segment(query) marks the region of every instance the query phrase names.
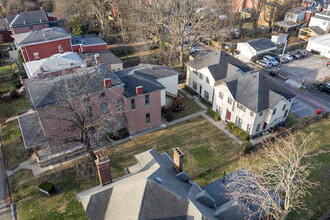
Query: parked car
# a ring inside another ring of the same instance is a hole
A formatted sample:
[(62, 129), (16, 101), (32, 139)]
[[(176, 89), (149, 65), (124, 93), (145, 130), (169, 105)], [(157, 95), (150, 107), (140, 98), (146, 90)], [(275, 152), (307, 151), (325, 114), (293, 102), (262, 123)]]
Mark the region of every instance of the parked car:
[(290, 61), (288, 58), (283, 56), (281, 59), (281, 55), (279, 55), (274, 58), (279, 62), (281, 61), (282, 63), (286, 63)]
[(308, 53), (304, 50), (302, 50), (299, 49), (295, 51), (303, 56), (301, 57), (305, 57), (307, 54)]
[(327, 68), (330, 64), (330, 61), (327, 62)]
[(303, 56), (298, 53), (294, 51), (290, 51), (289, 53), (294, 59), (298, 59), (303, 58), (301, 57)]
[(228, 50), (232, 47), (236, 47), (236, 44), (234, 43), (230, 43), (225, 45), (225, 49)]
[(278, 65), (278, 63), (275, 58), (269, 55), (265, 55), (263, 58), (263, 59), (268, 61), (272, 63), (272, 66), (274, 66)]
[(257, 60), (256, 63), (257, 64), (263, 67), (267, 68), (271, 68), (272, 66), (271, 62), (264, 60)]
[(317, 84), (317, 88), (322, 92), (326, 92), (330, 93), (330, 81), (326, 82), (321, 82)]
[(287, 53), (282, 56), (290, 61), (294, 60), (293, 59), (293, 57), (289, 54)]

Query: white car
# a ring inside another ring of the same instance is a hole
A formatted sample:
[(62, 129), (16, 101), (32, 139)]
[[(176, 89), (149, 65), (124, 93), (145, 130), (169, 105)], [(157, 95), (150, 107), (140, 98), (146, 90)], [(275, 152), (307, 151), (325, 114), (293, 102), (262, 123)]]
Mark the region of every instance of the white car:
[(291, 62), (293, 59), (293, 57), (289, 54), (285, 53), (287, 54), (285, 54), (282, 56), (290, 60)]
[(266, 55), (262, 58), (265, 60), (271, 62), (272, 66), (274, 66), (278, 65), (278, 61), (275, 61), (277, 60), (273, 57), (269, 55)]
[[(188, 47), (188, 45), (184, 44), (183, 47), (183, 51), (185, 51), (189, 49), (190, 49), (190, 53), (195, 53), (199, 51), (197, 47), (193, 46), (194, 47)], [(178, 50), (182, 49), (181, 48), (181, 46), (178, 46)]]

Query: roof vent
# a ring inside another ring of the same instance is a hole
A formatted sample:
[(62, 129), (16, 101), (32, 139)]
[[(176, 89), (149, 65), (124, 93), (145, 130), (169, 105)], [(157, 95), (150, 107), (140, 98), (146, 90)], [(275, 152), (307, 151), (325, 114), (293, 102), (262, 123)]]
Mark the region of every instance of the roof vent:
[(251, 189), (255, 190), (255, 189), (259, 187), (254, 183), (253, 182), (250, 186)]
[(155, 177), (156, 181), (160, 183), (162, 183), (162, 179), (159, 177)]

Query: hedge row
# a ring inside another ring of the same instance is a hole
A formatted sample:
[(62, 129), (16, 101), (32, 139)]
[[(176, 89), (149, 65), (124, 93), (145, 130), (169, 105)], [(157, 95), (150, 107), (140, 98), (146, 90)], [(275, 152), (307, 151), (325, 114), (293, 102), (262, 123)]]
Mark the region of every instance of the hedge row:
[(254, 148), (255, 146), (248, 141), (249, 140), (244, 140), (242, 145), (241, 148), (243, 153), (244, 151), (244, 154), (250, 153)]
[(249, 134), (247, 133), (243, 130), (235, 125), (234, 123), (230, 122), (228, 123), (227, 124), (227, 129), (231, 130), (234, 134), (242, 140), (249, 140)]
[(205, 98), (201, 98), (201, 102), (207, 106), (210, 107), (212, 107), (212, 103), (206, 99)]
[(220, 116), (214, 111), (210, 108), (207, 109), (207, 114), (213, 118), (213, 119), (217, 121), (218, 120), (220, 120)]
[(184, 85), (184, 90), (187, 92), (191, 95), (197, 95), (198, 93), (193, 89), (187, 85)]

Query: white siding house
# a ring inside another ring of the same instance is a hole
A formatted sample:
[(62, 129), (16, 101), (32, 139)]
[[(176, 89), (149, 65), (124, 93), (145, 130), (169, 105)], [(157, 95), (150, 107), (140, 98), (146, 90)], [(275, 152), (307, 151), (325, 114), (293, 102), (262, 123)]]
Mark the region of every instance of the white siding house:
[(213, 102), (214, 88), (217, 85), (222, 83), (227, 80), (235, 79), (243, 76), (251, 72), (252, 68), (227, 53), (223, 51), (217, 51), (195, 59), (187, 63), (187, 67), (186, 84), (190, 87), (194, 89), (200, 96), (206, 99), (212, 103)]
[(330, 58), (330, 33), (328, 34), (322, 35), (312, 38), (309, 39), (306, 50), (311, 51), (316, 51), (320, 53), (320, 55), (325, 57)]
[(319, 26), (321, 29), (325, 31), (325, 33), (329, 33), (330, 31), (330, 3), (328, 7), (328, 8), (324, 10), (321, 12), (316, 13), (313, 17), (311, 17), (309, 24), (309, 26)]
[(237, 50), (240, 51), (240, 55), (241, 55), (249, 59), (250, 59), (254, 56), (275, 50), (277, 48), (276, 46), (270, 39), (266, 38), (260, 38), (252, 40), (245, 42), (237, 43)]
[(235, 80), (224, 83), (215, 87), (215, 93), (213, 105), (213, 110), (219, 114), (221, 120), (231, 122), (245, 131), (250, 135), (254, 135), (262, 131), (275, 126), (280, 122), (284, 121), (288, 115), (292, 104), (292, 101), (295, 96), (289, 92), (284, 88), (278, 88), (268, 79), (264, 78), (260, 73), (254, 73)]

